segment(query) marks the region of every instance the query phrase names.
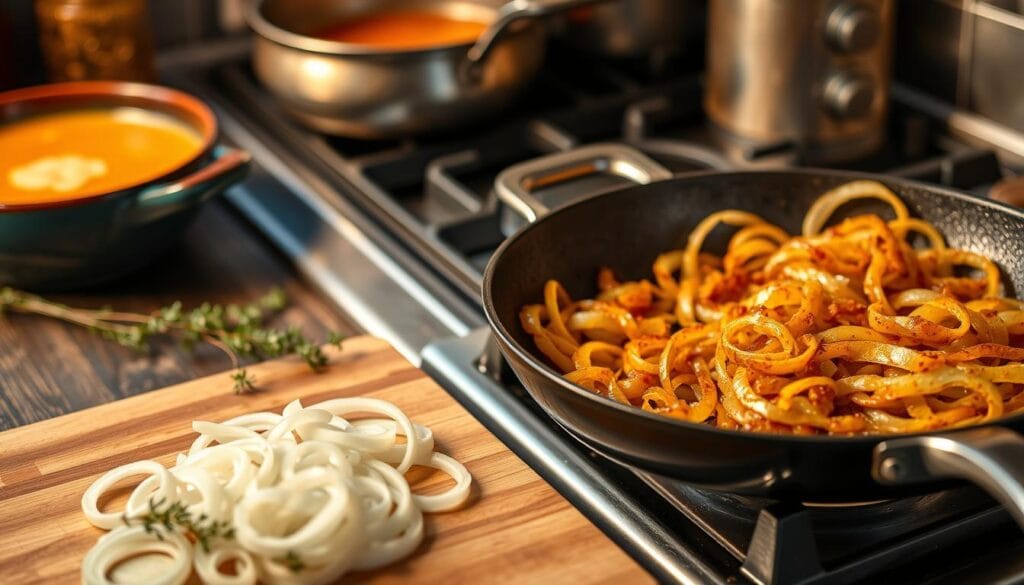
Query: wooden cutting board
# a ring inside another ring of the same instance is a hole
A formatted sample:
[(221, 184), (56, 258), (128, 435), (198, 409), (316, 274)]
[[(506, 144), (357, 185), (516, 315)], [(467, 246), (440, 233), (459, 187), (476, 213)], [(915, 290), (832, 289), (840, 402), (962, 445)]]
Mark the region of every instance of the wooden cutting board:
[[(0, 582), (24, 584), (78, 583), (81, 558), (103, 532), (87, 523), (79, 508), (82, 493), (100, 474), (115, 466), (142, 459), (155, 459), (170, 466), (174, 454), (186, 449), (194, 438), (190, 422), (197, 419), (218, 421), (247, 412), (279, 409), (297, 397), (307, 405), (333, 397), (364, 395), (389, 400), (404, 410), (412, 419), (433, 428), (438, 449), (462, 460), (475, 479), (469, 506), (450, 513), (428, 515), (424, 542), (410, 558), (378, 571), (348, 574), (345, 582), (527, 583), (650, 582), (652, 578), (431, 380), (380, 339), (362, 337), (346, 340), (343, 351), (328, 350), (332, 365), (322, 374), (313, 374), (297, 359), (276, 360), (248, 368), (256, 379), (260, 392), (235, 396), (227, 373), (220, 374), (0, 433)], [(439, 476), (417, 479), (413, 489), (429, 489), (445, 480)]]

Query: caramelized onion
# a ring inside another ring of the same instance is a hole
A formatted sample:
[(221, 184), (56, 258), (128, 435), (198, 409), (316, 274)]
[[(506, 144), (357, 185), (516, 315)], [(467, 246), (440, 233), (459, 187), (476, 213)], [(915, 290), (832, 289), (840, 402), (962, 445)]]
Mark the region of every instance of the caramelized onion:
[[(519, 318), (541, 352), (573, 382), (616, 401), (662, 415), (729, 428), (774, 432), (843, 434), (913, 432), (972, 424), (1024, 409), (1024, 302), (1000, 297), (1000, 274), (994, 262), (977, 253), (949, 248), (933, 225), (914, 217), (894, 193), (875, 181), (854, 181), (826, 193), (814, 203), (804, 219), (802, 236), (792, 237), (753, 214), (732, 209), (711, 214), (692, 230), (686, 248), (663, 253), (654, 261), (652, 281), (621, 282), (608, 268), (598, 272), (599, 296), (594, 300), (573, 300), (556, 281), (549, 281), (542, 291), (543, 303), (523, 307)], [(826, 229), (830, 217), (847, 202), (864, 198), (878, 199), (892, 207), (894, 218), (887, 221), (875, 215), (852, 216)], [(720, 259), (703, 249), (709, 234), (723, 223), (736, 229)]]

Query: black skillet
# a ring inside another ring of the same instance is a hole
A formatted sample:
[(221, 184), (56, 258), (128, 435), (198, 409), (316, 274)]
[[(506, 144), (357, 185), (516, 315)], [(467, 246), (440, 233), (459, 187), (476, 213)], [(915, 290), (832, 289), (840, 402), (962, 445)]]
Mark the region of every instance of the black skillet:
[[(593, 449), (620, 463), (715, 490), (816, 502), (847, 502), (883, 499), (942, 488), (952, 480), (967, 479), (990, 491), (1024, 525), (1024, 447), (1024, 416), (1017, 415), (967, 429), (916, 435), (809, 437), (724, 430), (650, 414), (594, 394), (567, 381), (543, 358), (518, 322), (521, 306), (539, 301), (546, 280), (558, 279), (575, 299), (593, 295), (597, 268), (608, 265), (623, 279), (649, 278), (653, 260), (661, 251), (684, 247), (689, 231), (709, 213), (730, 208), (752, 211), (793, 233), (799, 233), (804, 214), (814, 199), (832, 187), (856, 179), (873, 178), (887, 185), (905, 201), (912, 213), (936, 225), (952, 246), (982, 253), (995, 260), (1003, 271), (1009, 296), (1024, 290), (1024, 211), (957, 191), (892, 178), (841, 171), (805, 170), (700, 173), (676, 178), (637, 151), (617, 145), (596, 145), (513, 167), (501, 175), (495, 188), (504, 203), (534, 222), (508, 239), (491, 258), (484, 277), (482, 301), (502, 353), (535, 400), (563, 427)], [(589, 172), (615, 173), (645, 184), (591, 196), (551, 212), (530, 194), (535, 188)], [(885, 206), (867, 201), (849, 203), (839, 211), (844, 215), (869, 212), (892, 215)], [(720, 253), (729, 234), (717, 234), (706, 245)]]

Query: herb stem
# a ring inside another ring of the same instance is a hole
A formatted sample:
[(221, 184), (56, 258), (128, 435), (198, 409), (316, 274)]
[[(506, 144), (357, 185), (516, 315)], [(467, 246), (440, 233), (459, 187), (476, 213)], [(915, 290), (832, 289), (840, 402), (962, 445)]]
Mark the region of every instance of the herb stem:
[(233, 369), (236, 369), (240, 367), (240, 363), (238, 355), (226, 344), (221, 341), (220, 339), (213, 335), (205, 335), (203, 338), (206, 343), (215, 347), (221, 350), (228, 355), (231, 360)]
[(122, 324), (109, 322), (91, 315), (86, 311), (68, 308), (49, 302), (37, 297), (26, 296), (18, 303), (3, 307), (15, 312), (45, 316), (86, 327), (102, 329), (123, 333), (130, 331), (130, 326)]
[[(254, 380), (242, 367), (241, 357), (260, 359), (298, 353), (314, 371), (326, 365), (326, 358), (320, 346), (310, 341), (295, 327), (280, 330), (262, 327), (264, 320), (282, 310), (288, 304), (283, 292), (277, 288), (255, 302), (245, 305), (218, 305), (206, 303), (186, 312), (179, 301), (147, 314), (116, 311), (72, 308), (32, 294), (5, 287), (0, 289), (0, 314), (7, 311), (48, 317), (84, 327), (123, 346), (145, 351), (149, 337), (157, 335), (178, 337), (186, 347), (201, 341), (220, 350), (228, 356), (235, 371), (232, 375), (236, 391), (243, 392), (254, 388)], [(329, 343), (340, 346), (341, 336), (331, 331), (328, 337)]]

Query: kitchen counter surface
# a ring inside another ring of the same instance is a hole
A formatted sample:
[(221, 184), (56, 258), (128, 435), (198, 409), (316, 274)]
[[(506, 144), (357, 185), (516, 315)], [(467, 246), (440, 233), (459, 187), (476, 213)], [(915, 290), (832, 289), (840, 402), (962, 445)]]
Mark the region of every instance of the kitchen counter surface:
[[(275, 359), (252, 367), (252, 373), (264, 382), (262, 391), (238, 397), (222, 385), (219, 374), (4, 433), (0, 456), (0, 542), (0, 572), (6, 584), (31, 585), (78, 582), (81, 558), (102, 533), (83, 519), (80, 494), (90, 482), (112, 466), (143, 459), (173, 464), (175, 453), (187, 449), (194, 438), (189, 422), (201, 412), (206, 420), (224, 420), (249, 411), (278, 411), (295, 398), (310, 406), (326, 399), (361, 396), (390, 401), (434, 432), (436, 449), (461, 461), (474, 478), (468, 503), (451, 513), (425, 514), (423, 542), (410, 557), (373, 571), (348, 573), (338, 584), (471, 583), (605, 583), (648, 584), (654, 580), (439, 387), (380, 338), (353, 337), (340, 352), (327, 347), (331, 363), (321, 374), (313, 374), (296, 358)], [(450, 481), (418, 467), (407, 475), (416, 492), (435, 492)]]
[[(10, 314), (0, 316), (0, 431), (24, 425), (227, 370), (231, 362), (218, 350), (203, 345), (191, 354), (172, 342), (158, 342), (147, 356), (102, 339), (81, 328), (37, 316)], [(351, 335), (358, 329), (296, 276), (289, 263), (225, 202), (215, 202), (207, 206), (182, 241), (151, 266), (124, 279), (89, 291), (45, 296), (73, 306), (148, 312), (180, 299), (187, 308), (203, 303), (243, 303), (257, 298), (276, 285), (283, 288), (291, 301), (287, 309), (271, 323), (275, 326), (296, 325), (314, 339), (324, 339), (330, 329)], [(518, 486), (509, 493), (522, 493), (528, 502), (514, 502), (502, 491), (488, 487), (490, 504), (474, 506), (470, 511), (492, 508), (502, 514), (485, 522), (487, 530), (472, 531), (481, 520), (454, 515), (454, 545), (441, 545), (433, 527), (424, 547), (433, 552), (396, 566), (390, 574), (372, 576), (371, 582), (401, 582), (420, 564), (431, 574), (473, 575), (494, 582), (547, 570), (554, 580), (601, 582), (649, 582), (649, 575), (549, 486), (520, 463), (524, 476), (535, 478), (536, 487), (524, 491)], [(500, 452), (487, 455), (488, 466), (498, 464), (501, 472), (478, 472), (478, 484), (508, 483), (513, 476), (508, 465), (500, 464), (498, 457), (516, 458), (491, 436), (491, 440)], [(281, 377), (269, 374), (267, 369), (294, 362), (282, 360), (256, 368), (256, 375), (281, 388)], [(215, 378), (190, 383), (189, 389), (217, 382)], [(110, 406), (104, 413), (126, 408), (128, 401)], [(42, 531), (29, 530), (33, 536), (24, 542), (37, 542)], [(364, 338), (350, 342), (355, 345), (381, 342)], [(173, 389), (152, 394), (156, 402)], [(485, 443), (473, 440), (467, 448), (478, 449)], [(64, 433), (66, 419), (43, 424), (57, 424)], [(225, 392), (233, 382), (223, 373)], [(71, 559), (71, 573), (77, 572), (77, 559)], [(61, 533), (62, 551), (70, 535)], [(513, 546), (517, 540), (529, 542), (528, 547)], [(295, 391), (304, 386), (288, 384), (287, 391)], [(173, 409), (157, 408), (159, 416)], [(463, 431), (471, 426), (458, 423)], [(485, 551), (467, 555), (464, 551)]]
[[(142, 354), (103, 339), (81, 328), (37, 316), (10, 314), (0, 316), (0, 431), (229, 369), (230, 361), (219, 349), (199, 345), (190, 353), (172, 341), (154, 340), (150, 353)], [(44, 296), (75, 307), (92, 308), (111, 307), (119, 310), (147, 312), (180, 300), (187, 309), (205, 303), (245, 303), (256, 299), (274, 287), (281, 287), (291, 300), (285, 311), (269, 323), (275, 327), (298, 325), (312, 340), (323, 340), (331, 329), (350, 335), (358, 329), (300, 281), (288, 262), (250, 225), (221, 200), (207, 205), (183, 239), (152, 265), (115, 282), (85, 291)], [(225, 385), (232, 384), (225, 373)]]

